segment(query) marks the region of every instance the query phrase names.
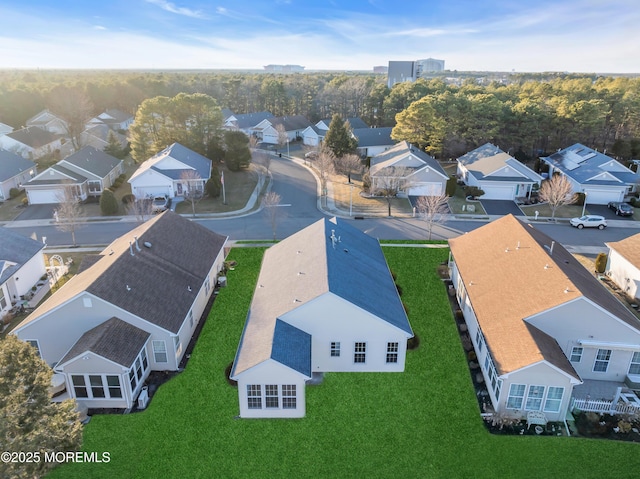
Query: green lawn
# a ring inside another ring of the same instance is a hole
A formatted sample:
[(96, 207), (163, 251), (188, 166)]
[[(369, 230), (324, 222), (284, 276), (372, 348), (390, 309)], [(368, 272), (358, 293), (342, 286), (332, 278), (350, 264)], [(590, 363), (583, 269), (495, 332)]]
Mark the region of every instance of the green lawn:
[(110, 452), (111, 463), (65, 465), (50, 474), (55, 478), (165, 478), (350, 477), (451, 478), (562, 477), (569, 478), (636, 477), (640, 461), (639, 444), (548, 436), (498, 436), (489, 434), (482, 423), (459, 338), (450, 311), (445, 290), (436, 273), (436, 266), (447, 259), (448, 249), (385, 247), (390, 268), (395, 272), (409, 310), (412, 326), (422, 341), (419, 349), (408, 352), (406, 373), (327, 373), (323, 385), (307, 388), (307, 418), (296, 420), (238, 420), (237, 391), (226, 383), (222, 372), (233, 358), (257, 277), (263, 248), (234, 248), (229, 258), (239, 263), (228, 275), (228, 287), (221, 291), (186, 370), (158, 390), (146, 412), (124, 416), (94, 416), (85, 429), (83, 449), (88, 452)]

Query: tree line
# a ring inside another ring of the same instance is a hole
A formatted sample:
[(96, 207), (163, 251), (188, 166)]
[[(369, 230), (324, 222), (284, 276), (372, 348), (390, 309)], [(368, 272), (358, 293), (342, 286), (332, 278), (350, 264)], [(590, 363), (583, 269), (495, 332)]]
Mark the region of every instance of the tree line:
[(507, 83), (494, 81), (486, 85), (480, 85), (475, 77), (468, 77), (460, 86), (447, 82), (444, 77), (397, 84), (388, 89), (385, 75), (330, 72), (285, 75), (258, 73), (206, 72), (61, 71), (1, 71), (0, 76), (0, 121), (19, 129), (31, 116), (45, 108), (60, 109), (69, 90), (82, 96), (82, 109), (96, 114), (109, 108), (117, 108), (135, 115), (143, 101), (157, 97), (174, 97), (180, 94), (205, 94), (214, 99), (219, 107), (228, 108), (237, 114), (268, 110), (277, 116), (300, 114), (314, 122), (338, 114), (341, 118), (360, 117), (371, 126), (395, 126), (393, 138), (408, 140), (440, 158), (456, 157), (488, 141), (521, 158), (532, 157), (580, 142), (622, 159), (640, 157), (640, 79), (627, 77), (602, 77), (591, 75), (554, 74), (535, 76), (511, 76)]

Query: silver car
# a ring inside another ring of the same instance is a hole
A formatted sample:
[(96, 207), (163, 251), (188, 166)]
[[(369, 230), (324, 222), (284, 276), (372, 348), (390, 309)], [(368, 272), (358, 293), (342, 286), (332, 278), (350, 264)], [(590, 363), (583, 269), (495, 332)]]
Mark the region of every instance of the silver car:
[(605, 228), (607, 225), (605, 218), (603, 216), (595, 215), (584, 215), (584, 216), (573, 218), (569, 221), (571, 225), (580, 229), (587, 227), (596, 227), (601, 230)]

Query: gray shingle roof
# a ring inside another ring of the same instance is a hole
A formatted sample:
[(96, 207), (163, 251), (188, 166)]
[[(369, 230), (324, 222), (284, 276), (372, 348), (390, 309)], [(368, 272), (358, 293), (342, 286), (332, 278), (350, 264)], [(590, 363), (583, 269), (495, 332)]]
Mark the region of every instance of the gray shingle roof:
[(30, 126), (7, 134), (6, 136), (15, 140), (32, 148), (39, 148), (55, 141), (58, 137), (58, 136), (43, 129), (35, 126)]
[(303, 130), (312, 124), (309, 121), (305, 116), (301, 115), (294, 115), (292, 116), (286, 116), (280, 117), (268, 118), (268, 120), (275, 129), (278, 125), (282, 125), (285, 129), (285, 131)]
[(84, 333), (61, 360), (59, 366), (81, 355), (90, 352), (107, 359), (127, 368), (132, 366), (136, 358), (150, 337), (150, 333), (140, 329), (113, 316), (108, 320)]
[(0, 183), (31, 169), (35, 168), (36, 164), (35, 163), (20, 156), (12, 152), (0, 149)]
[[(487, 143), (469, 152), (457, 159), (458, 162), (466, 167), (470, 174), (480, 181), (487, 179), (493, 181), (517, 181), (523, 183), (529, 183), (539, 181), (542, 179), (539, 175), (502, 150), (498, 147), (490, 143)], [(511, 175), (499, 176), (491, 176), (491, 174), (508, 165), (515, 172)]]
[(210, 178), (212, 166), (211, 160), (188, 148), (178, 143), (174, 143), (141, 164), (139, 168), (134, 173), (129, 180), (129, 182), (148, 169), (152, 169), (173, 179), (178, 179), (183, 172), (190, 171), (190, 169), (178, 170), (166, 170), (155, 166), (166, 158), (170, 157), (190, 167), (196, 171), (202, 179), (207, 180)]
[(237, 119), (236, 124), (237, 128), (242, 129), (247, 129), (251, 127), (255, 126), (265, 119), (273, 118), (275, 116), (273, 114), (267, 111), (261, 111), (263, 112), (258, 112), (243, 114), (238, 114), (233, 116)]
[(402, 141), (391, 148), (372, 157), (370, 163), (370, 174), (374, 176), (384, 173), (385, 168), (394, 168), (400, 162), (406, 167), (414, 170), (418, 170), (426, 166), (439, 173), (446, 178), (449, 177), (442, 167), (439, 162), (425, 152), (411, 145), (406, 141)]
[(44, 244), (24, 236), (4, 227), (0, 227), (0, 261), (7, 261), (15, 264), (0, 272), (0, 285), (7, 281), (10, 276), (36, 255), (40, 253), (45, 246)]
[(392, 127), (383, 127), (379, 128), (358, 128), (352, 130), (354, 135), (358, 140), (358, 147), (362, 148), (367, 147), (392, 145), (396, 142), (391, 138)]
[[(57, 163), (38, 175), (26, 184), (30, 186), (45, 185), (76, 184), (81, 184), (87, 182), (88, 178), (75, 171), (73, 171), (59, 163)], [(55, 170), (69, 177), (64, 179), (53, 179), (48, 177), (47, 172), (50, 170)]]
[[(60, 305), (85, 291), (173, 333), (177, 333), (186, 317), (216, 258), (223, 249), (227, 238), (216, 233), (171, 211), (166, 211), (141, 225), (112, 242), (101, 254), (101, 258), (75, 276), (32, 313), (22, 324), (33, 321)], [(137, 235), (140, 251), (130, 244)], [(144, 246), (145, 242), (151, 244), (150, 248)]]
[[(631, 185), (640, 181), (640, 175), (628, 169), (614, 159), (581, 144), (578, 143), (571, 146), (542, 159), (564, 174), (572, 178), (581, 184), (590, 185), (619, 185), (624, 184)], [(601, 178), (593, 178), (605, 172), (614, 177), (613, 179)], [(609, 163), (613, 165), (613, 169), (609, 166), (603, 166)]]
[(62, 166), (66, 163), (90, 172), (101, 178), (105, 178), (122, 160), (116, 158), (106, 153), (91, 146), (85, 146), (75, 153), (61, 161), (58, 166)]

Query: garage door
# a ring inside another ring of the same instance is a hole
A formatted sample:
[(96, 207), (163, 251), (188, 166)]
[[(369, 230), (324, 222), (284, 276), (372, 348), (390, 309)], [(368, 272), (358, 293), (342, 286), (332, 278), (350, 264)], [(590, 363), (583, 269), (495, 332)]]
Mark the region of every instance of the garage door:
[(158, 186), (139, 186), (134, 188), (133, 193), (137, 198), (153, 197), (158, 196), (167, 196), (174, 197), (169, 186), (163, 185)]
[(622, 201), (623, 197), (623, 193), (619, 190), (618, 192), (610, 190), (594, 189), (588, 188), (584, 190), (587, 194), (587, 204), (605, 205), (612, 201)]
[(420, 183), (410, 187), (407, 191), (408, 196), (435, 196), (439, 195), (443, 193), (443, 185), (440, 183), (433, 182), (431, 183)]
[(59, 202), (57, 198), (59, 190), (57, 189), (49, 189), (37, 190), (27, 189), (27, 196), (29, 200), (29, 204), (54, 204)]
[(482, 189), (485, 193), (480, 199), (487, 200), (513, 200), (515, 197), (514, 186), (510, 185), (495, 185), (487, 186), (483, 185)]

